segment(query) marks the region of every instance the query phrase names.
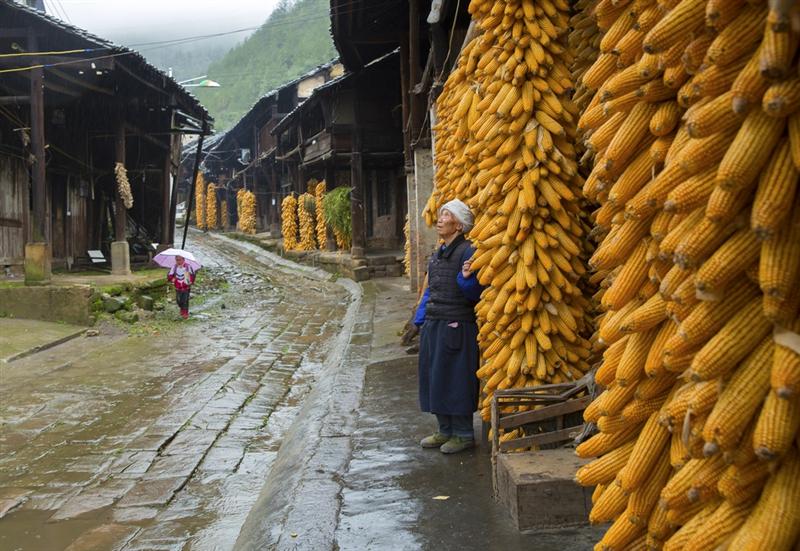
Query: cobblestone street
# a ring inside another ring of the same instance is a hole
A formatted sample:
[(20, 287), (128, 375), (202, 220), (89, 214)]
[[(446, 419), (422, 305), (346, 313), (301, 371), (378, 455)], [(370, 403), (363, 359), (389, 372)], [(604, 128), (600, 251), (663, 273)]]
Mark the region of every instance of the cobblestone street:
[(143, 549), (230, 549), (268, 474), (280, 443), (341, 327), (351, 296), (344, 287), (322, 278), (256, 260), (236, 246), (219, 239), (193, 234), (187, 246), (207, 261), (207, 272), (228, 282), (219, 293), (206, 296), (187, 324), (173, 324), (156, 335), (105, 331), (96, 337), (83, 337), (8, 364), (0, 366), (0, 549), (38, 550)]

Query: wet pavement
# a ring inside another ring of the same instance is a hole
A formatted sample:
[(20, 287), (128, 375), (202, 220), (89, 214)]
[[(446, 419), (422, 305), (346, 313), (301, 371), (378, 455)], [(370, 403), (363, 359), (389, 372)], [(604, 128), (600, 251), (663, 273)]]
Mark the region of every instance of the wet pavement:
[(207, 273), (227, 281), (218, 291), (198, 298), (189, 323), (162, 323), (151, 331), (103, 331), (100, 336), (79, 338), (0, 367), (0, 550), (134, 550), (231, 549), (276, 459), (277, 452), (340, 329), (351, 295), (344, 287), (304, 270), (292, 270), (242, 252), (241, 246), (193, 233), (186, 247), (209, 259)]
[(243, 528), (235, 549), (245, 551), (268, 549), (287, 550), (443, 550), (488, 549), (532, 550), (592, 549), (603, 529), (586, 525), (520, 534), (505, 510), (492, 497), (490, 457), (485, 447), (448, 457), (435, 450), (421, 450), (417, 441), (435, 428), (432, 416), (418, 412), (416, 356), (408, 356), (398, 343), (399, 335), (416, 299), (400, 278), (365, 281), (355, 324), (336, 374), (321, 378), (287, 436), (279, 458)]

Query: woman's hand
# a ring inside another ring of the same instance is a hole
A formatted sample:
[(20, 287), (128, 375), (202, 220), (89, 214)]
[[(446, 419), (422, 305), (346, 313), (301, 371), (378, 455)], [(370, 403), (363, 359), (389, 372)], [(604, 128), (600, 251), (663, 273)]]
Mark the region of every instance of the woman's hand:
[(471, 277), (473, 273), (471, 269), (472, 261), (473, 260), (467, 260), (462, 266), (462, 274), (465, 279)]

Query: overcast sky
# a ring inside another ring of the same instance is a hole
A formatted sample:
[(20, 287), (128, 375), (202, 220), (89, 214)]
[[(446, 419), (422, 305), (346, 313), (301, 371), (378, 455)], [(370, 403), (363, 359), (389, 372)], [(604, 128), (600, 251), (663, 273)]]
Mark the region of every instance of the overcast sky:
[[(48, 13), (64, 19), (64, 13), (68, 21), (97, 35), (113, 40), (117, 37), (144, 33), (158, 37), (178, 38), (200, 34), (207, 34), (257, 26), (263, 23), (280, 0), (68, 0), (44, 0)], [(250, 33), (242, 33), (235, 36), (240, 40)]]

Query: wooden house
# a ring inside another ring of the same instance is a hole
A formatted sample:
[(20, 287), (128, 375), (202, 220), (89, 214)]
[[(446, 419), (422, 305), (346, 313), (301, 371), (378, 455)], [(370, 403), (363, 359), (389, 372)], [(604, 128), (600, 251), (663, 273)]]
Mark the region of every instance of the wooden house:
[(395, 51), (379, 57), (355, 71), (350, 71), (316, 88), (310, 97), (279, 122), (272, 131), (277, 138), (276, 159), (283, 163), (284, 190), (299, 193), (306, 191), (309, 179), (325, 180), (329, 189), (341, 186), (350, 186), (353, 239), (353, 257), (363, 256), (367, 250), (396, 250), (402, 247), (406, 207), (403, 161), (402, 116), (400, 92), (399, 53)]
[[(26, 279), (48, 281), (50, 267), (73, 269), (90, 264), (88, 250), (99, 250), (113, 260), (113, 272), (128, 273), (130, 257), (146, 259), (152, 252), (152, 243), (165, 244), (173, 242), (176, 186), (172, 185), (178, 165), (181, 134), (206, 132), (210, 121), (207, 113), (195, 98), (164, 73), (149, 64), (139, 53), (112, 43), (12, 0), (0, 0), (0, 53), (17, 55), (0, 57), (0, 267), (12, 272), (26, 266)], [(133, 204), (126, 207), (116, 168), (119, 162), (126, 170)]]
[(331, 33), (341, 61), (348, 71), (357, 71), (389, 52), (399, 48), (400, 78), (398, 84), (402, 106), (402, 132), (410, 232), (411, 258), (410, 272), (412, 288), (417, 289), (423, 281), (428, 258), (436, 243), (435, 233), (426, 227), (421, 215), (433, 187), (432, 128), (436, 120), (435, 102), (469, 32), (470, 18), (467, 9), (468, 2), (453, 0), (393, 0), (377, 3), (366, 0), (331, 0)]
[(276, 137), (271, 133), (277, 123), (310, 97), (315, 89), (343, 73), (343, 68), (336, 59), (311, 70), (299, 77), (262, 96), (245, 115), (208, 150), (203, 159), (203, 170), (209, 180), (217, 183), (220, 202), (227, 199), (229, 224), (234, 228), (236, 223), (235, 195), (239, 189), (244, 188), (255, 192), (257, 204), (257, 230), (279, 234), (280, 218), (280, 201), (290, 187), (287, 183), (295, 176), (285, 171), (283, 163), (277, 159)]

